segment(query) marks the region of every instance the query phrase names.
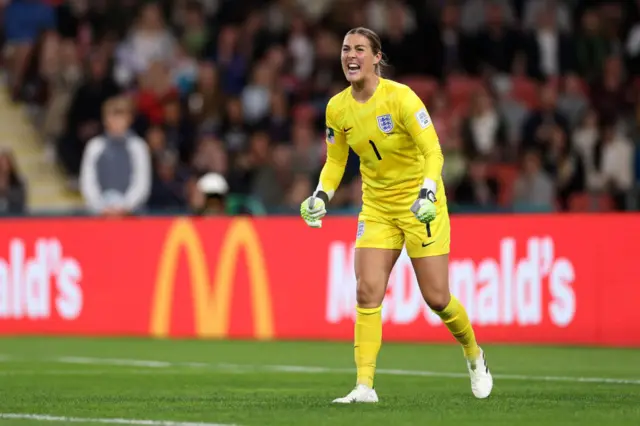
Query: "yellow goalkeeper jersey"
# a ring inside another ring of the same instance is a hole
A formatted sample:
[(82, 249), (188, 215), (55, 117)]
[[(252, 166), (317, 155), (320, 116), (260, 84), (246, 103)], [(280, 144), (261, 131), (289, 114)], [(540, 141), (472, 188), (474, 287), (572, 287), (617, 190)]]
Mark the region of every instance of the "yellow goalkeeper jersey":
[(331, 98), (326, 109), (326, 132), (327, 158), (320, 176), (319, 188), (332, 195), (338, 187), (343, 175), (350, 146), (360, 159), (360, 170), (362, 178), (363, 201), (362, 214), (400, 217), (412, 215), (409, 208), (417, 198), (426, 178), (435, 182), (437, 204), (446, 206), (446, 198), (441, 176), (443, 157), (436, 131), (426, 108), (418, 96), (407, 86), (381, 77), (379, 83), (372, 97), (365, 104), (354, 100), (349, 87)]

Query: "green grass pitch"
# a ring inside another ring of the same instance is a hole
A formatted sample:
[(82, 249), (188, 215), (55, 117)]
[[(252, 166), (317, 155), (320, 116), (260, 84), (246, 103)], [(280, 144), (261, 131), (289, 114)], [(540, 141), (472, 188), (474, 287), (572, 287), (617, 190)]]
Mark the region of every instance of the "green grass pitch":
[(0, 338), (0, 426), (56, 425), (135, 424), (154, 426), (189, 426), (191, 422), (205, 425), (271, 426), (362, 425), (445, 425), (449, 426), (542, 425), (619, 426), (640, 424), (640, 349), (575, 348), (484, 345), (488, 362), (494, 376), (494, 392), (488, 400), (476, 400), (472, 395), (461, 351), (457, 345), (384, 344), (379, 359), (376, 386), (381, 402), (376, 405), (331, 405), (332, 399), (346, 394), (353, 386), (355, 374), (351, 344), (319, 342), (269, 342), (28, 337), (24, 338)]

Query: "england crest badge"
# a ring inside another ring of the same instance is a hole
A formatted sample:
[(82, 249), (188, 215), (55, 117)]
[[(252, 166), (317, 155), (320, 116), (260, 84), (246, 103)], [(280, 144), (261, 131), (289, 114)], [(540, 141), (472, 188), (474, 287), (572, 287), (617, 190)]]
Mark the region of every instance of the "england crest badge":
[(391, 114), (383, 114), (385, 115), (377, 116), (377, 120), (378, 126), (382, 132), (386, 133), (390, 133), (393, 129), (394, 127), (394, 123), (392, 119)]

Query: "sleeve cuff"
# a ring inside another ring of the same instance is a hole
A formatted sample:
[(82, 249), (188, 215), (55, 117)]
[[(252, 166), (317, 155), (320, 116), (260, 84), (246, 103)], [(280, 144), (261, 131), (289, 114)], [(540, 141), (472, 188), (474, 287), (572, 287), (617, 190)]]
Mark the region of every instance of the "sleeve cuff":
[(423, 182), (423, 184), (422, 188), (432, 192), (435, 194), (437, 191), (437, 187), (436, 182), (431, 179), (427, 178), (425, 178)]

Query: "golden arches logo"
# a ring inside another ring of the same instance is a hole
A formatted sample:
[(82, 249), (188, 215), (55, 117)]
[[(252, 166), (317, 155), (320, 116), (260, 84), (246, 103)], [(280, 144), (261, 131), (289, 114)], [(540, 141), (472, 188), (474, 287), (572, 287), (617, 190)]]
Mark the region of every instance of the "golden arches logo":
[(194, 317), (196, 334), (200, 337), (220, 338), (228, 336), (231, 300), (237, 260), (241, 250), (245, 251), (248, 264), (255, 333), (258, 339), (271, 339), (274, 334), (272, 307), (266, 267), (259, 238), (249, 219), (241, 218), (231, 222), (221, 247), (213, 283), (208, 283), (211, 278), (200, 238), (191, 221), (187, 219), (175, 220), (169, 231), (163, 247), (157, 275), (151, 315), (151, 334), (162, 338), (169, 334), (170, 315), (173, 302), (173, 289), (179, 263), (180, 249), (185, 248), (191, 280), (191, 287), (194, 303)]

